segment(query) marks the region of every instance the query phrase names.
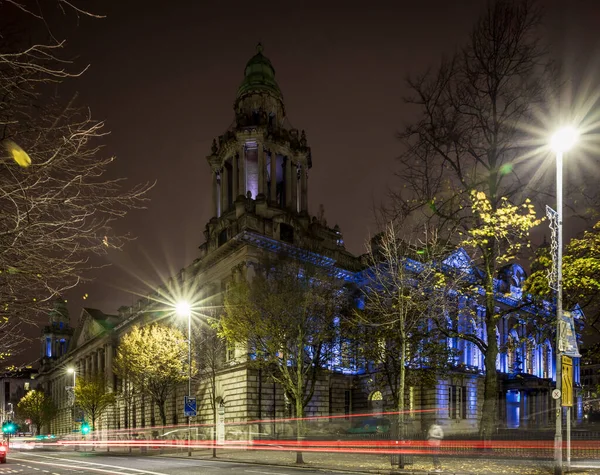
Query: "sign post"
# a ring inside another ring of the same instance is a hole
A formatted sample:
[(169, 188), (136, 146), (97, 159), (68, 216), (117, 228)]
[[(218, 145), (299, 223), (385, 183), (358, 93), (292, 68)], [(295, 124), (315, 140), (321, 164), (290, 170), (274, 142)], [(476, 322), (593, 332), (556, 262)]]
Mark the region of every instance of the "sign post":
[(217, 445), (224, 445), (225, 435), (225, 407), (222, 403), (218, 408), (217, 427)]
[(561, 376), (562, 378), (562, 407), (573, 407), (573, 369), (572, 358), (563, 354), (561, 358), (562, 372)]
[(563, 391), (562, 406), (567, 408), (566, 429), (567, 434), (566, 449), (567, 460), (566, 461), (567, 468), (570, 468), (571, 454), (571, 409), (573, 405), (573, 365), (571, 356), (562, 355), (562, 359), (561, 363), (562, 367), (562, 385)]

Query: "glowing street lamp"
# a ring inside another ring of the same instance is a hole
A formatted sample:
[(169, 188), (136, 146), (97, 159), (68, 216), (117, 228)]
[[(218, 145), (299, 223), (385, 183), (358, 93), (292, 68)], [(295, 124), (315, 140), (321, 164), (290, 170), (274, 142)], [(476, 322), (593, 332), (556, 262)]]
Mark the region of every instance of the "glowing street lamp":
[(75, 368), (71, 367), (69, 367), (68, 369), (67, 367), (67, 372), (73, 374), (73, 389), (75, 388), (76, 384), (76, 372)]
[[(557, 211), (557, 257), (556, 268), (557, 272), (556, 287), (557, 294), (556, 313), (557, 318), (556, 339), (556, 390), (562, 391), (562, 363), (560, 351), (560, 327), (562, 319), (563, 309), (562, 255), (563, 251), (563, 154), (572, 148), (577, 141), (578, 135), (577, 130), (571, 126), (561, 128), (555, 132), (551, 139), (550, 145), (556, 156), (556, 163)], [(556, 401), (555, 447), (555, 475), (563, 475), (562, 456), (562, 394)], [(568, 428), (570, 428), (569, 420), (567, 420)], [(570, 442), (570, 436), (568, 432), (568, 442)]]
[[(191, 381), (192, 377), (191, 360), (191, 305), (186, 301), (181, 301), (176, 304), (175, 310), (178, 317), (187, 317), (188, 321), (188, 389), (188, 398), (191, 397)], [(187, 417), (188, 423), (188, 456), (191, 456), (191, 417), (189, 416)]]
[(562, 128), (555, 132), (551, 139), (551, 147), (555, 153), (560, 154), (568, 151), (576, 144), (578, 137), (578, 133), (576, 129), (572, 126), (568, 126)]

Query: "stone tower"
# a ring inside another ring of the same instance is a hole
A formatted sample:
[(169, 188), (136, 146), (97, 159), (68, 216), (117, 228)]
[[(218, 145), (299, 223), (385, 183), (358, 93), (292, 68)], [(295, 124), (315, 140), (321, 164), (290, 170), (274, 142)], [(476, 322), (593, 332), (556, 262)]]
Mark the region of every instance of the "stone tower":
[(213, 215), (218, 218), (232, 208), (239, 197), (248, 197), (257, 201), (266, 201), (269, 205), (288, 209), (292, 212), (306, 214), (308, 209), (307, 192), (307, 174), (311, 164), (310, 149), (307, 145), (305, 133), (286, 126), (285, 108), (282, 94), (275, 80), (275, 71), (269, 60), (262, 54), (263, 48), (259, 43), (256, 54), (246, 64), (243, 81), (238, 90), (234, 105), (235, 121), (233, 127), (213, 142), (212, 153), (208, 158), (213, 174)]
[[(311, 154), (305, 132), (292, 128), (287, 120), (283, 95), (275, 79), (275, 71), (259, 43), (256, 54), (246, 63), (243, 78), (235, 96), (233, 123), (225, 133), (213, 141), (211, 153), (206, 157), (212, 173), (212, 216), (205, 229), (205, 241), (200, 247), (200, 257), (177, 278), (179, 285), (192, 287), (194, 297), (202, 306), (219, 308), (228, 283), (237, 277), (251, 275), (256, 262), (268, 255), (281, 253), (298, 260), (335, 266), (337, 277), (352, 282), (361, 261), (346, 250), (340, 229), (337, 225), (329, 228), (321, 211), (320, 217), (310, 216), (308, 206), (308, 172), (312, 165)], [(219, 371), (216, 386), (216, 396), (225, 409), (227, 421), (261, 420), (264, 416), (281, 417), (289, 412), (282, 388), (267, 383), (265, 375), (246, 365), (247, 351), (242, 346), (227, 349), (224, 368)], [(350, 391), (351, 378), (338, 374), (327, 379), (343, 394), (330, 407), (336, 410), (343, 410), (345, 391)], [(325, 410), (328, 399), (328, 382), (320, 381), (313, 411)], [(211, 421), (211, 408), (205, 400), (199, 410), (202, 420)]]
[[(238, 89), (234, 105), (235, 121), (226, 132), (213, 141), (211, 153), (207, 158), (212, 174), (212, 216), (205, 234), (209, 251), (224, 244), (246, 226), (250, 226), (253, 230), (292, 244), (299, 244), (302, 235), (307, 233), (310, 223), (308, 212), (308, 171), (311, 166), (311, 150), (308, 146), (305, 132), (289, 127), (282, 93), (275, 79), (275, 71), (270, 61), (263, 53), (263, 47), (259, 43), (256, 53), (246, 64), (243, 81)], [(328, 240), (334, 247), (343, 243), (338, 230), (329, 232)], [(253, 214), (257, 219), (243, 222), (239, 219), (246, 214)]]
[(49, 325), (45, 327), (42, 334), (41, 349), (41, 359), (42, 365), (48, 362), (59, 358), (67, 353), (69, 348), (70, 340), (74, 331), (70, 326), (70, 318), (66, 302), (63, 298), (59, 298), (55, 300), (53, 308), (49, 314)]

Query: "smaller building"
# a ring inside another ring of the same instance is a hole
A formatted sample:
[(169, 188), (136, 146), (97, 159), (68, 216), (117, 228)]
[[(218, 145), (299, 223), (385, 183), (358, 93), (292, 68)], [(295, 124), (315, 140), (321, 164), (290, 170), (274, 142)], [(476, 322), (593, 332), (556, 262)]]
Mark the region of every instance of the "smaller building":
[(600, 359), (599, 355), (600, 343), (596, 345), (582, 349), (581, 378), (581, 388), (583, 404), (584, 420), (589, 423), (600, 423)]
[(3, 422), (7, 420), (14, 420), (16, 407), (19, 402), (29, 391), (37, 388), (37, 378), (38, 371), (31, 367), (27, 367), (4, 373), (1, 377), (0, 382), (1, 386), (0, 397), (1, 411), (0, 416)]

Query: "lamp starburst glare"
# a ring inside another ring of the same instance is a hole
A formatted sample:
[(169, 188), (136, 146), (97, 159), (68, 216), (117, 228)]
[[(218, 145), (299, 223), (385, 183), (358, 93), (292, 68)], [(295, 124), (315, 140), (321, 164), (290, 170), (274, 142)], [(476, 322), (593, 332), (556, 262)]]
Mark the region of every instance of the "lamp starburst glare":
[(551, 139), (551, 147), (556, 153), (560, 153), (568, 151), (577, 142), (578, 134), (576, 128), (571, 126), (567, 126), (562, 128), (555, 132)]
[(176, 304), (175, 310), (177, 315), (180, 316), (187, 316), (191, 313), (191, 308), (190, 304), (186, 301), (181, 301)]

